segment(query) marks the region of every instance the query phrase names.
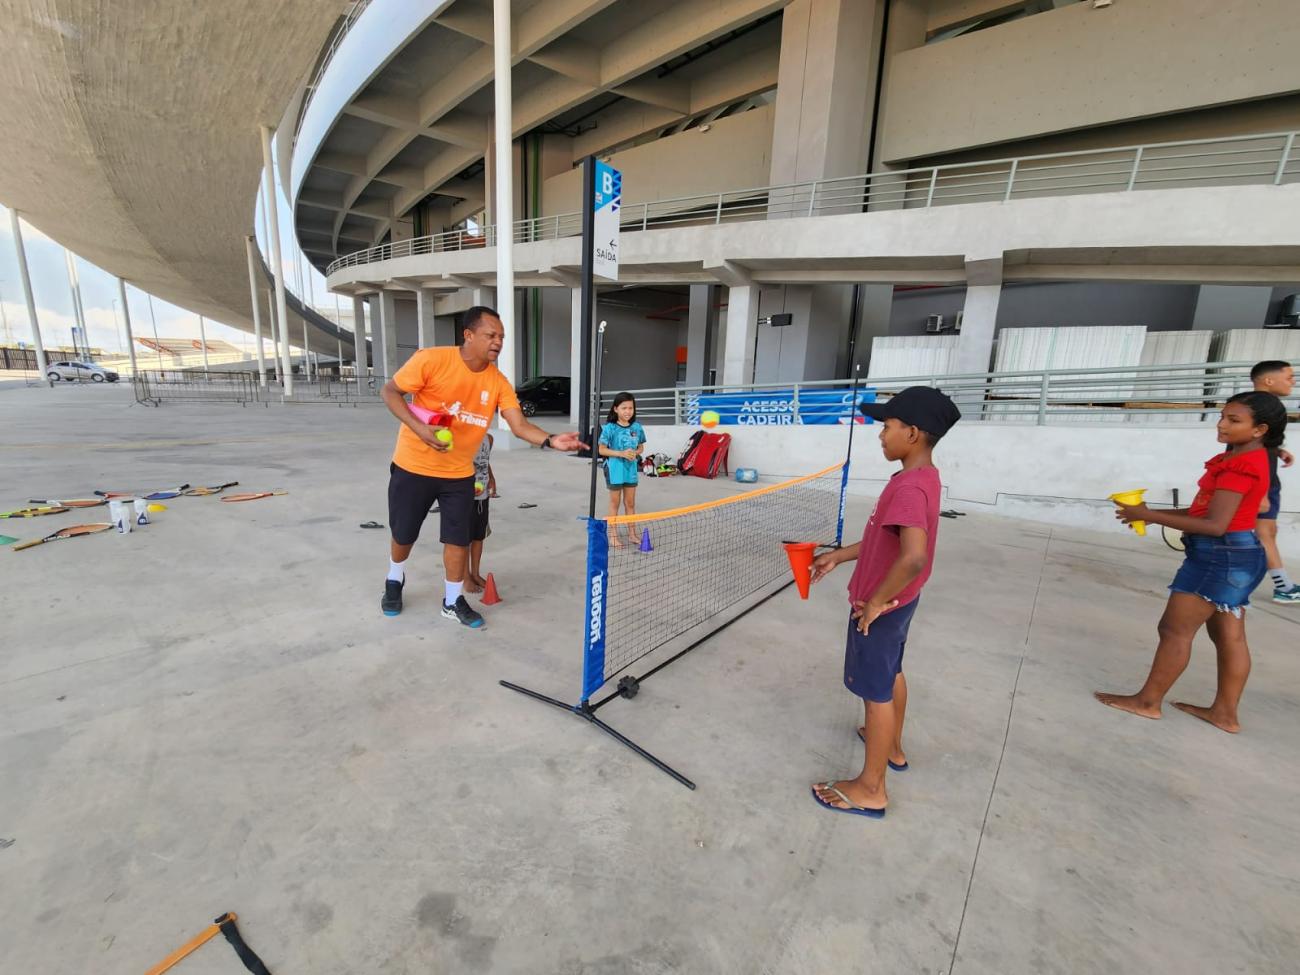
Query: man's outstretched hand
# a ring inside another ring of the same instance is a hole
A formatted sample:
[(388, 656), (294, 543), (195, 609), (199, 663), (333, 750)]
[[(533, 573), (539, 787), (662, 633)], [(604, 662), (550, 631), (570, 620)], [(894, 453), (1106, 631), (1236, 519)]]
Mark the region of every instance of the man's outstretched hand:
[(577, 432), (567, 432), (550, 435), (550, 447), (555, 450), (565, 452), (570, 452), (582, 449), (588, 449), (588, 445), (583, 442)]

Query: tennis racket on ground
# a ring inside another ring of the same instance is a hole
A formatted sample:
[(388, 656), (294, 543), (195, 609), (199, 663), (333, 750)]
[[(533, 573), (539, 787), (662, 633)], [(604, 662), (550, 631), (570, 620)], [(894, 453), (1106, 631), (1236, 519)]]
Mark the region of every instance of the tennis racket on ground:
[(111, 523), (98, 523), (67, 526), (56, 531), (42, 538), (19, 543), (14, 546), (15, 551), (23, 550), (61, 539), (93, 534), (108, 530), (114, 527)]
[(276, 496), (282, 496), (288, 493), (285, 489), (265, 492), (253, 492), (224, 495), (219, 499), (223, 502), (241, 502)]
[(61, 505), (51, 505), (42, 507), (28, 508), (19, 509), (12, 511), (0, 513), (0, 518), (27, 518), (62, 513), (70, 510), (69, 507)]
[(219, 494), (227, 488), (237, 486), (239, 482), (235, 481), (215, 486), (202, 486), (190, 488), (181, 492), (186, 496), (207, 496)]
[(157, 491), (147, 494), (139, 494), (135, 492), (105, 491), (95, 491), (94, 494), (107, 500), (131, 498), (141, 498), (145, 500), (168, 500), (179, 496), (192, 486), (187, 483), (176, 488)]
[(46, 499), (29, 499), (29, 504), (44, 505), (60, 507), (65, 509), (70, 508), (84, 508), (105, 505), (109, 499), (105, 497), (86, 498), (64, 500)]

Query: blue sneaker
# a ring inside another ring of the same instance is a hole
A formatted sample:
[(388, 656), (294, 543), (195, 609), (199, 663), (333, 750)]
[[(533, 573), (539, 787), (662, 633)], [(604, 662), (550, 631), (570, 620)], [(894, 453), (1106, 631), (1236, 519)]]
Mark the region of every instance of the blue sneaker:
[(385, 584), (385, 590), (381, 602), (381, 607), (383, 614), (390, 617), (399, 615), (402, 610), (402, 592), (405, 580), (399, 581), (388, 579)]
[(1300, 604), (1300, 585), (1296, 585), (1286, 590), (1274, 589), (1272, 601), (1281, 604)]
[(445, 618), (455, 620), (465, 626), (472, 628), (481, 628), (484, 623), (483, 617), (471, 607), (462, 594), (453, 605), (443, 603), (441, 615)]

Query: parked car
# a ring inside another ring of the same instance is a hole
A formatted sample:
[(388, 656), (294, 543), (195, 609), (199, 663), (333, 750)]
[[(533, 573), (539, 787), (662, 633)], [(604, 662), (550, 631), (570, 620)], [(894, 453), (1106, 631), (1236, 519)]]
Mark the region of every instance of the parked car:
[(522, 412), (527, 416), (532, 416), (540, 412), (556, 412), (568, 414), (570, 410), (570, 378), (561, 376), (539, 376), (526, 381), (516, 389)]
[(119, 374), (96, 363), (76, 360), (61, 360), (52, 362), (48, 365), (47, 376), (52, 382), (67, 381), (118, 382)]

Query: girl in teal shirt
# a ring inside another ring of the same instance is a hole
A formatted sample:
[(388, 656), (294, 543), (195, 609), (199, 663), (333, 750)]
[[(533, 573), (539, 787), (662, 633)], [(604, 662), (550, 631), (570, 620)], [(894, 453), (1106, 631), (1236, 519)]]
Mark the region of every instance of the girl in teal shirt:
[[(618, 516), (621, 501), (625, 515), (635, 514), (635, 499), (638, 476), (639, 458), (646, 441), (643, 428), (636, 420), (636, 407), (634, 398), (630, 393), (621, 392), (615, 398), (600, 433), (598, 447), (600, 455), (605, 458), (605, 475), (610, 501), (609, 513), (611, 517)], [(616, 525), (610, 534), (611, 545), (622, 546)], [(633, 536), (633, 530), (629, 525), (628, 538), (631, 545), (640, 545), (640, 535)]]

